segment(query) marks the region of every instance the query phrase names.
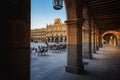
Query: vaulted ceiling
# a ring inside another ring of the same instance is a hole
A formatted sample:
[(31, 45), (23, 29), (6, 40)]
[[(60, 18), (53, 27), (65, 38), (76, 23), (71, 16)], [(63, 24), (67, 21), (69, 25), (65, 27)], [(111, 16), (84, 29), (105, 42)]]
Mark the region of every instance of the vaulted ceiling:
[(86, 0), (87, 2), (88, 8), (91, 15), (94, 19), (96, 23), (100, 29), (120, 29), (120, 0)]

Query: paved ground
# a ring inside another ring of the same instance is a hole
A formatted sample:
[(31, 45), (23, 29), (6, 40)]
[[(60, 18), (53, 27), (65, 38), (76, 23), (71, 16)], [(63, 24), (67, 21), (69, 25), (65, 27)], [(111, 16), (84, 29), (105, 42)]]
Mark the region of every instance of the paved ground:
[(83, 61), (88, 63), (85, 67), (86, 73), (81, 75), (74, 74), (66, 72), (65, 73), (66, 57), (66, 51), (64, 51), (61, 53), (54, 53), (51, 51), (49, 51), (49, 55), (47, 56), (31, 56), (31, 80), (120, 80), (120, 50), (119, 48), (109, 47), (105, 46), (105, 47), (100, 49), (100, 51), (99, 51), (95, 54), (93, 54), (94, 59), (83, 59)]

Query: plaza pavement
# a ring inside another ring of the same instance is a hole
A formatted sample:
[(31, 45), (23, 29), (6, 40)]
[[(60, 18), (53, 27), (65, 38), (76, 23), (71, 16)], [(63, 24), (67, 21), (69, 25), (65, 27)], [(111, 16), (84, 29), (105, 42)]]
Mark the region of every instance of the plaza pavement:
[(54, 53), (50, 50), (48, 51), (50, 55), (44, 56), (31, 55), (31, 62), (30, 77), (31, 75), (30, 80), (120, 80), (120, 49), (118, 48), (105, 46), (105, 47), (100, 49), (96, 54), (93, 54), (93, 59), (83, 59), (84, 63), (88, 63), (83, 65), (86, 73), (78, 75), (79, 74), (73, 74), (65, 71), (66, 61), (67, 54), (66, 51), (62, 51), (61, 53)]

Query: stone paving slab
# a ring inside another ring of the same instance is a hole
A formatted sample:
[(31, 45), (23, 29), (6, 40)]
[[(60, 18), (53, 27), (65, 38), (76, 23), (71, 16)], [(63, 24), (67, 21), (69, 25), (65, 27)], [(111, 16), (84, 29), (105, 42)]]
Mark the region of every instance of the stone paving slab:
[(86, 71), (86, 73), (85, 74), (77, 75), (79, 74), (74, 74), (66, 72), (65, 73), (66, 59), (66, 55), (67, 55), (66, 51), (64, 51), (60, 53), (54, 53), (51, 51), (49, 51), (49, 55), (47, 56), (31, 56), (31, 80), (120, 80), (120, 55), (119, 51), (120, 49), (115, 48), (111, 47), (112, 48), (108, 48), (104, 47), (106, 48), (101, 48), (100, 51), (99, 51), (95, 54), (93, 54), (93, 59), (83, 59), (83, 60), (85, 63), (85, 67), (84, 67)]

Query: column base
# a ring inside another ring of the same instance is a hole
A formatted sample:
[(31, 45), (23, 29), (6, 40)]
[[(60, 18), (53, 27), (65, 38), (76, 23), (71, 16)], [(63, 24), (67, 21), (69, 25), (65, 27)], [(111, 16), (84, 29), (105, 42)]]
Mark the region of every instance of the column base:
[(66, 73), (67, 72), (78, 74), (83, 74), (85, 71), (83, 67), (84, 66), (80, 67), (69, 66), (65, 66)]

